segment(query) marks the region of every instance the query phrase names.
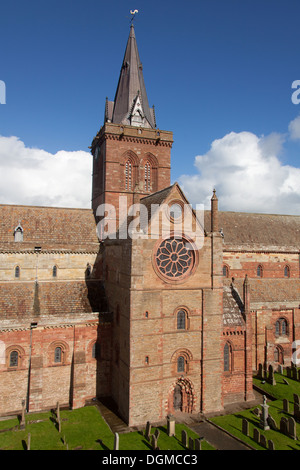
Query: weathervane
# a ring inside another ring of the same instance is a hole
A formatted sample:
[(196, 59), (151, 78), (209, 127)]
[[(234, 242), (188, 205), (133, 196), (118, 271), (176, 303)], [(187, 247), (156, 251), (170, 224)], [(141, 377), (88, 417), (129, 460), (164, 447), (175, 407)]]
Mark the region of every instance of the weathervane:
[(134, 10), (130, 10), (131, 16), (132, 14), (131, 20), (131, 24), (133, 23), (135, 16), (138, 12), (138, 10), (136, 9)]

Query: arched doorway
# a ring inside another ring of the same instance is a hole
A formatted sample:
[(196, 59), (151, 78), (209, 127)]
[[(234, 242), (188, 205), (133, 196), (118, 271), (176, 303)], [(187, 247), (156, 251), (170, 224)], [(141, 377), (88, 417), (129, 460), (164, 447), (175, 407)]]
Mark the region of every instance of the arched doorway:
[(172, 413), (178, 412), (191, 413), (194, 411), (194, 395), (193, 388), (191, 383), (188, 379), (184, 378), (180, 378), (172, 388), (169, 394), (169, 412)]
[(182, 393), (181, 386), (178, 384), (177, 384), (174, 389), (173, 396), (173, 405), (174, 411), (182, 411)]

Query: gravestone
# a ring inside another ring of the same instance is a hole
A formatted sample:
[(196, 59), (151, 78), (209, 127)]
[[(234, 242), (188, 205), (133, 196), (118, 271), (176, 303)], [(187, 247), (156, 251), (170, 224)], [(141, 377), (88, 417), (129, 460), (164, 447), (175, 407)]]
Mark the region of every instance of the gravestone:
[(157, 450), (157, 439), (155, 435), (153, 433), (152, 437), (151, 444), (153, 450)]
[(278, 374), (279, 372), (282, 376), (283, 372), (283, 367), (280, 363), (278, 366)]
[(145, 438), (149, 441), (150, 441), (151, 427), (151, 425), (149, 421), (146, 423)]
[(262, 447), (267, 448), (267, 440), (265, 435), (261, 434), (260, 437), (260, 439), (259, 443)]
[(270, 429), (275, 430), (277, 430), (277, 426), (275, 421), (273, 417), (270, 415), (269, 414), (267, 421), (270, 428)]
[(295, 380), (297, 380), (298, 376), (297, 375), (297, 367), (293, 365), (292, 368), (292, 373), (291, 371), (292, 375), (292, 378)]
[(292, 375), (291, 368), (289, 367), (286, 368), (287, 373), (287, 377), (290, 378), (292, 378)]
[(194, 439), (190, 437), (189, 438), (189, 450), (194, 450)]
[(269, 383), (275, 386), (276, 384), (274, 373), (274, 370), (272, 365), (269, 365), (269, 375), (268, 379)]
[(273, 441), (272, 440), (268, 440), (268, 450), (275, 450), (275, 446)]
[(299, 395), (295, 394), (293, 394), (294, 402), (295, 403), (300, 404)]
[(157, 427), (154, 433), (154, 436), (156, 440), (156, 447), (157, 445), (160, 433), (160, 432)]
[(255, 416), (260, 417), (261, 413), (261, 410), (257, 407), (252, 411)]
[(289, 385), (289, 382), (285, 379), (283, 377), (283, 382), (287, 385)]
[(183, 446), (186, 447), (187, 447), (187, 432), (184, 430), (182, 430), (181, 435), (181, 441)]
[(243, 418), (242, 423), (242, 431), (244, 435), (249, 436), (249, 423), (247, 419)]
[(296, 423), (293, 417), (289, 417), (288, 420), (288, 433), (291, 438), (295, 440), (297, 439), (296, 430)]
[(294, 419), (297, 419), (295, 420), (300, 421), (300, 405), (298, 403), (294, 403)]
[(283, 399), (283, 411), (287, 413), (289, 413), (289, 401), (287, 399)]
[(114, 450), (119, 450), (119, 434), (117, 433), (115, 433), (114, 442)]
[(195, 444), (194, 448), (195, 452), (197, 450), (201, 450), (201, 440), (203, 439), (198, 438), (194, 440)]
[(256, 428), (254, 428), (253, 431), (253, 438), (255, 442), (259, 443), (260, 441), (260, 433), (258, 429)]
[(22, 400), (22, 411), (20, 425), (20, 429), (25, 429), (26, 422), (25, 419), (25, 410), (26, 404), (25, 400)]
[(175, 436), (175, 418), (173, 416), (169, 415), (168, 414), (167, 421), (167, 433), (169, 437)]
[(263, 375), (263, 367), (261, 363), (260, 362), (258, 369), (258, 377), (259, 379), (263, 379), (264, 378)]
[(298, 371), (298, 381), (300, 381), (300, 368)]
[(288, 419), (284, 417), (282, 417), (280, 421), (280, 432), (281, 432), (286, 435), (288, 434)]

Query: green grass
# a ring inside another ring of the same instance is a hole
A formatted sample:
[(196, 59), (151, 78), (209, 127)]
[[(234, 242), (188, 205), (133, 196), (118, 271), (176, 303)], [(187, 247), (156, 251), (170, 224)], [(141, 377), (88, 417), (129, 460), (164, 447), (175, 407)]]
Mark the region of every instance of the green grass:
[[(23, 450), (27, 449), (28, 435), (30, 432), (31, 438), (31, 450), (71, 450), (75, 449), (90, 450), (113, 450), (114, 444), (114, 435), (103, 419), (96, 406), (90, 406), (75, 410), (61, 410), (60, 414), (61, 418), (61, 432), (59, 432), (55, 421), (55, 417), (51, 412), (26, 415), (26, 426), (25, 430), (19, 430), (19, 422), (17, 419), (0, 421), (0, 445), (0, 449), (7, 450)], [(164, 426), (158, 428), (160, 432), (158, 443), (160, 450), (183, 450), (181, 443), (181, 431), (185, 429), (189, 437), (195, 438), (199, 437), (196, 433), (182, 424), (176, 423), (175, 427), (176, 433), (176, 437), (168, 437), (167, 430)], [(119, 450), (151, 450), (150, 444), (145, 438), (142, 432), (138, 432), (124, 433), (119, 435)], [(207, 443), (202, 440), (202, 450), (208, 450), (214, 449)], [(15, 430), (1, 431), (1, 430), (15, 428)], [(156, 428), (152, 428), (152, 433), (154, 433)]]
[[(300, 441), (296, 441), (280, 433), (280, 421), (283, 416), (288, 417), (293, 415), (293, 394), (300, 394), (300, 383), (294, 380), (276, 373), (275, 375), (276, 385), (274, 386), (266, 382), (264, 384), (260, 379), (254, 378), (253, 382), (259, 387), (267, 393), (271, 394), (277, 400), (273, 401), (268, 401), (269, 409), (269, 413), (275, 420), (279, 431), (273, 430), (263, 431), (259, 426), (259, 418), (254, 415), (252, 411), (253, 409), (237, 413), (233, 415), (221, 416), (210, 419), (213, 422), (250, 445), (254, 448), (260, 450), (264, 449), (253, 440), (253, 429), (256, 427), (260, 432), (266, 436), (267, 440), (271, 439), (274, 442), (276, 450), (300, 450)], [(245, 418), (249, 421), (249, 438), (242, 434), (242, 419)], [(288, 399), (290, 403), (289, 408), (289, 413), (283, 413), (283, 398)], [(296, 422), (296, 429), (297, 435), (300, 439), (300, 424)], [(283, 380), (285, 378), (290, 385), (286, 385)]]

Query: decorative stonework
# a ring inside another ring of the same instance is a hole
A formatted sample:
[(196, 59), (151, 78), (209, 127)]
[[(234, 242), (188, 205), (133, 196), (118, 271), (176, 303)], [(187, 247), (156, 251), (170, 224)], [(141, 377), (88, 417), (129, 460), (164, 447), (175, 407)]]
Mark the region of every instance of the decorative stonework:
[(183, 238), (179, 238), (171, 237), (161, 242), (156, 251), (154, 259), (157, 272), (161, 277), (170, 281), (174, 280), (174, 281), (183, 279), (191, 273), (195, 264), (195, 253), (190, 242), (189, 242)]

